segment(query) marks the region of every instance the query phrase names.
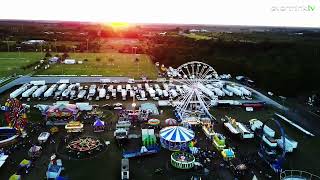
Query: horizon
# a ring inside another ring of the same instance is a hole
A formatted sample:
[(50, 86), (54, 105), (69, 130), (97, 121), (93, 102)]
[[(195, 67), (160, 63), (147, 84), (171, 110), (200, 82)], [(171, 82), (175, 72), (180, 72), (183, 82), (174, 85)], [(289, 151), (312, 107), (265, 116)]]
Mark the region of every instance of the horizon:
[[(164, 0), (153, 3), (144, 0), (140, 0), (133, 2), (125, 2), (124, 0), (111, 2), (107, 2), (98, 0), (91, 0), (89, 4), (88, 1), (84, 0), (77, 1), (77, 4), (67, 1), (57, 0), (54, 4), (50, 4), (50, 10), (45, 3), (42, 3), (38, 0), (30, 0), (26, 2), (20, 2), (17, 0), (2, 2), (4, 8), (0, 13), (0, 20), (53, 21), (90, 22), (95, 23), (125, 22), (132, 24), (175, 24), (225, 26), (248, 26), (310, 28), (320, 28), (320, 1), (316, 0), (311, 0), (307, 2), (302, 2), (299, 0), (284, 0), (280, 2), (276, 0), (272, 0), (267, 2), (257, 2), (253, 0), (248, 0), (245, 2), (231, 2), (230, 0), (222, 2), (202, 0), (196, 3), (189, 3), (169, 2), (169, 0)], [(15, 7), (14, 13), (11, 9)], [(58, 9), (57, 13), (54, 12)]]

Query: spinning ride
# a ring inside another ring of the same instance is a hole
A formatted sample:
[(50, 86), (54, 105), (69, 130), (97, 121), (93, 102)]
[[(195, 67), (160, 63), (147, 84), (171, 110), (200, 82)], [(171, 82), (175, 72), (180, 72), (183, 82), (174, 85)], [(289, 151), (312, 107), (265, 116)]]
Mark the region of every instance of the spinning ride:
[(87, 153), (91, 153), (92, 151), (101, 150), (101, 149), (103, 146), (103, 144), (98, 139), (90, 137), (81, 137), (71, 141), (67, 146), (67, 149), (74, 152)]
[(179, 102), (176, 107), (176, 111), (179, 118), (183, 120), (188, 117), (192, 116), (196, 116), (200, 117), (200, 115), (205, 115), (209, 117), (213, 117), (212, 116), (209, 111), (210, 106), (217, 105), (218, 97), (214, 95), (214, 93), (205, 86), (207, 84), (218, 79), (218, 75), (216, 71), (209, 65), (201, 62), (196, 61), (192, 61), (182, 65), (177, 68), (178, 73), (181, 75), (182, 79), (173, 79), (178, 83), (176, 84), (181, 84), (185, 92), (184, 94), (178, 97), (177, 102)]
[(171, 164), (175, 167), (179, 169), (190, 169), (194, 167), (195, 159), (195, 158), (192, 154), (184, 152), (173, 152), (171, 156)]

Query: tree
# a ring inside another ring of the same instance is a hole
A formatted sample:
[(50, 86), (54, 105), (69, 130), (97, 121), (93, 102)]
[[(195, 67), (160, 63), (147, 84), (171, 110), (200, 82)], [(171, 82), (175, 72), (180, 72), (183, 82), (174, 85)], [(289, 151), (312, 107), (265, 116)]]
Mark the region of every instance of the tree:
[(139, 58), (135, 58), (135, 62), (139, 63), (138, 62), (140, 61)]
[(45, 57), (52, 57), (52, 55), (48, 52), (46, 52)]
[(97, 62), (100, 62), (101, 60), (98, 56), (96, 59)]
[(70, 57), (67, 53), (63, 53), (62, 58), (61, 56), (62, 60), (64, 60), (69, 57)]

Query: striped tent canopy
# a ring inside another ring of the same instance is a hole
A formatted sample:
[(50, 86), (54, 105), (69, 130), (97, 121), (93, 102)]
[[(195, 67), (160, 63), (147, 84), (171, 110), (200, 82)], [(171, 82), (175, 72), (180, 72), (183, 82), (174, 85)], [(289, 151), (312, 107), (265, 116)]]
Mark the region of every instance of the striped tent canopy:
[(177, 125), (177, 121), (176, 120), (172, 118), (169, 118), (165, 120), (165, 124), (170, 126)]
[(193, 131), (183, 127), (179, 126), (171, 126), (161, 129), (160, 133), (160, 137), (167, 141), (174, 142), (186, 142), (190, 141), (194, 138), (195, 134)]

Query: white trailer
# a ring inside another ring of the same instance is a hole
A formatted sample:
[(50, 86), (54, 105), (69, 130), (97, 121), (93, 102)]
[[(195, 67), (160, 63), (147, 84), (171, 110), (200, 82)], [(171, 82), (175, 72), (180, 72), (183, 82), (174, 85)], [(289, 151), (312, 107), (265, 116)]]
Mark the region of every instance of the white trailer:
[(130, 90), (130, 97), (134, 97), (135, 95), (135, 91), (134, 90)]
[(159, 84), (154, 84), (154, 88), (156, 89), (160, 89), (160, 88)]
[(44, 85), (42, 86), (35, 91), (32, 95), (32, 97), (36, 98), (41, 96), (46, 90), (47, 89), (47, 85)]
[(233, 96), (233, 92), (227, 90), (223, 88), (222, 89), (222, 90), (225, 94), (229, 96)]
[(243, 96), (243, 92), (235, 87), (228, 85), (226, 85), (226, 89), (229, 91), (233, 92), (235, 95), (239, 96)]
[(127, 92), (125, 89), (122, 89), (121, 92), (122, 100), (126, 100)]
[(59, 91), (64, 91), (66, 89), (67, 85), (65, 84), (61, 84), (58, 88)]
[(163, 96), (163, 91), (160, 89), (156, 89), (156, 93), (159, 97)]
[(77, 98), (82, 99), (83, 99), (87, 92), (87, 91), (83, 89), (84, 90), (80, 90), (79, 95), (78, 93)]
[(165, 91), (166, 89), (168, 92), (169, 88), (169, 87), (167, 83), (163, 83), (163, 87)]
[(145, 83), (145, 90), (148, 91), (150, 87), (148, 83)]
[(164, 97), (168, 97), (169, 95), (169, 94), (167, 90), (163, 90), (163, 95)]
[(126, 84), (126, 90), (129, 91), (132, 89), (131, 85), (130, 84)]
[(11, 93), (10, 94), (10, 98), (16, 98), (17, 97), (27, 90), (30, 86), (30, 84), (25, 84), (23, 85), (19, 88), (13, 92)]
[(68, 88), (66, 89), (62, 92), (62, 97), (68, 97), (71, 92), (72, 91)]
[(203, 92), (207, 95), (213, 98), (214, 97), (216, 97), (214, 93), (209, 89), (206, 87), (201, 83), (197, 83), (197, 87), (203, 91), (201, 92)]
[(218, 88), (214, 88), (213, 91), (216, 95), (221, 96), (225, 96), (225, 92), (224, 92), (220, 89)]
[(115, 100), (117, 91), (116, 89), (112, 89), (112, 96)]
[(96, 93), (96, 85), (94, 84), (90, 86), (88, 96), (90, 97), (95, 95)]
[(112, 92), (112, 90), (114, 86), (113, 85), (109, 85), (108, 88), (108, 92)]
[(104, 88), (100, 88), (102, 89), (98, 89), (99, 93), (99, 98), (104, 98), (106, 95), (106, 89)]
[(178, 96), (177, 92), (175, 91), (177, 90), (172, 89), (170, 91), (169, 89), (169, 94), (174, 98)]
[(24, 92), (23, 94), (22, 92), (22, 97), (27, 98), (35, 91), (36, 91), (37, 88), (38, 90), (38, 86), (34, 86)]
[(146, 98), (146, 95), (144, 90), (141, 90), (140, 93), (140, 97), (142, 98)]
[(30, 84), (37, 86), (44, 85), (46, 84), (44, 80), (39, 80), (41, 81), (30, 81)]
[(244, 95), (249, 96), (253, 95), (252, 94), (250, 91), (243, 87), (238, 87), (238, 89), (242, 91)]
[(57, 89), (58, 85), (56, 84), (55, 84), (51, 85), (51, 86), (44, 94), (45, 99), (46, 98), (52, 96), (53, 92)]
[(122, 89), (122, 85), (117, 85), (117, 92), (120, 93), (121, 93)]
[(70, 84), (67, 89), (71, 90), (75, 88), (76, 86), (76, 84)]
[(151, 98), (155, 97), (155, 95), (156, 91), (152, 88), (149, 88), (148, 92)]

